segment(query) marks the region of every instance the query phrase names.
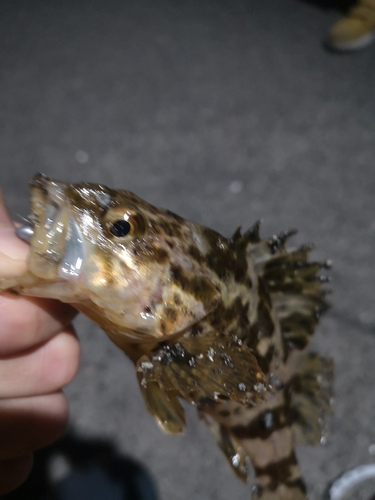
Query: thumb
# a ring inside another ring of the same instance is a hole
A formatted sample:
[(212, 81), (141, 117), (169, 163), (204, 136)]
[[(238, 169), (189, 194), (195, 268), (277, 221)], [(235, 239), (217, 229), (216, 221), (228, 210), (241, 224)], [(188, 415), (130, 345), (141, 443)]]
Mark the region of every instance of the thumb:
[(28, 245), (19, 239), (14, 232), (15, 227), (7, 211), (1, 189), (0, 191), (0, 278), (8, 278), (20, 275), (27, 270), (27, 265)]
[(7, 227), (12, 226), (13, 228), (13, 223), (7, 211), (3, 194), (3, 193), (0, 187), (0, 228), (4, 226)]

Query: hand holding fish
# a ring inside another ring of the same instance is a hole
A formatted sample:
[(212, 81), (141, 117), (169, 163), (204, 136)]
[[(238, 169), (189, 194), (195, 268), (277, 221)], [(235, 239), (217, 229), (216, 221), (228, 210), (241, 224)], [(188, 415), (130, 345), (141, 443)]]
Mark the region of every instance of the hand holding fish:
[[(76, 312), (71, 306), (53, 300), (24, 297), (12, 294), (0, 295), (0, 476), (0, 496), (16, 488), (25, 480), (31, 469), (33, 451), (49, 444), (58, 438), (64, 430), (68, 417), (68, 405), (65, 397), (61, 390), (74, 376), (78, 368), (79, 358), (79, 344), (70, 324)], [(7, 213), (0, 194), (0, 277), (17, 276), (25, 271), (28, 247), (14, 235), (14, 226)]]

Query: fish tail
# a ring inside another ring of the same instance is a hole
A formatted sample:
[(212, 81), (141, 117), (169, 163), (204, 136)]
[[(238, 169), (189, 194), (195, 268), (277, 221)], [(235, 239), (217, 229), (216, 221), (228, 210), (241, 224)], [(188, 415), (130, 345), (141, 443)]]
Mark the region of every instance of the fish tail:
[(268, 402), (252, 408), (241, 407), (231, 402), (220, 404), (216, 408), (206, 409), (201, 414), (236, 475), (244, 481), (250, 480), (252, 476), (251, 471), (254, 471), (252, 494), (251, 500), (307, 500), (306, 487), (301, 475), (294, 451), (294, 432), (292, 426), (292, 418), (285, 391), (281, 391)]
[[(239, 447), (243, 449), (253, 464), (255, 475), (252, 500), (307, 500), (306, 487), (300, 472), (294, 450), (294, 445), (316, 445), (325, 441), (327, 433), (327, 417), (332, 411), (332, 399), (333, 367), (332, 360), (320, 356), (316, 354), (296, 351), (287, 364), (293, 374), (282, 390), (268, 402), (263, 404), (257, 409), (244, 409), (242, 419), (246, 425), (236, 423), (230, 430)], [(254, 415), (251, 421), (247, 420), (246, 413), (250, 414)]]
[(252, 500), (307, 500), (306, 488), (300, 472), (294, 450), (294, 436), (292, 426), (292, 416), (284, 394), (279, 394), (271, 405), (259, 410), (246, 426), (238, 425), (233, 427), (231, 431), (238, 443), (246, 452), (253, 466), (255, 474), (252, 496)]
[[(206, 412), (200, 412), (201, 419), (206, 423), (218, 445), (226, 457), (230, 466), (239, 479), (245, 482), (253, 480), (251, 500), (307, 500), (306, 487), (301, 475), (293, 448), (293, 433), (289, 425), (267, 432), (264, 427), (273, 424), (280, 425), (280, 422), (271, 422), (272, 414), (266, 410), (252, 418), (246, 426), (236, 425), (232, 428), (228, 428), (223, 425), (224, 421), (221, 415), (234, 414), (241, 415), (241, 420), (247, 421), (248, 414), (254, 414), (257, 410), (242, 408), (239, 412), (239, 407), (230, 403), (219, 405), (218, 411), (212, 410), (210, 415)], [(287, 422), (286, 417), (281, 417), (280, 409), (278, 409), (278, 420)], [(218, 423), (217, 418), (221, 419), (222, 424)]]
[(308, 500), (306, 487), (301, 475), (294, 452), (292, 452), (289, 456), (267, 465), (263, 467), (255, 467), (255, 477), (252, 489), (251, 500)]
[[(247, 430), (249, 435), (255, 434), (255, 428), (263, 439), (256, 439), (248, 442), (246, 448), (254, 466), (255, 472), (255, 480), (252, 500), (307, 500), (306, 488), (300, 472), (294, 451), (294, 445), (315, 445), (325, 442), (327, 433), (327, 416), (332, 413), (333, 364), (331, 359), (324, 358), (314, 353), (298, 352), (294, 359), (289, 359), (294, 371), (293, 375), (283, 390), (283, 404), (264, 411), (259, 414), (258, 421), (254, 419), (252, 423), (253, 429), (249, 426)], [(234, 428), (236, 437), (242, 437), (246, 443), (246, 429), (239, 429)], [(269, 435), (267, 435), (266, 427), (269, 427)]]

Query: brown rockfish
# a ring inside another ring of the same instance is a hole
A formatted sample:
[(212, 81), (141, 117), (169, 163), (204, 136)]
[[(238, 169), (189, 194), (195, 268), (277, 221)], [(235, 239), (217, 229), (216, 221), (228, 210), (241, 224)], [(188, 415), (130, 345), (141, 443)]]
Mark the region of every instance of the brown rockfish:
[(294, 443), (318, 444), (327, 429), (325, 415), (330, 412), (332, 376), (332, 362), (307, 351), (307, 347), (321, 313), (326, 307), (323, 277), (318, 274), (324, 264), (308, 261), (311, 245), (287, 250), (285, 244), (292, 230), (261, 241), (259, 235), (259, 224), (242, 234), (239, 228), (230, 239), (201, 225), (188, 221), (167, 210), (156, 208), (129, 192), (89, 183), (71, 184), (59, 182), (38, 173), (31, 182), (31, 213), (28, 224), (16, 230), (18, 236), (30, 243), (27, 272), (20, 277), (0, 280), (0, 289), (26, 295), (53, 298), (70, 303), (98, 324), (133, 362), (145, 404), (162, 429), (170, 433), (180, 433), (185, 426), (184, 413), (179, 400), (184, 399), (197, 407), (200, 417), (208, 426), (235, 473), (244, 481), (254, 473), (252, 499), (271, 500), (301, 500), (307, 498), (306, 488), (298, 468), (294, 450)]

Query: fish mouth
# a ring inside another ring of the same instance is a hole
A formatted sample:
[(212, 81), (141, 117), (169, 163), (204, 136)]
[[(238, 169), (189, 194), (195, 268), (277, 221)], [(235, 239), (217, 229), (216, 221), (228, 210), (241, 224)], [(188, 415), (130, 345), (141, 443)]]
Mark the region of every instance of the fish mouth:
[(29, 263), (30, 271), (38, 277), (46, 279), (70, 278), (79, 276), (84, 257), (84, 238), (68, 204), (66, 192), (68, 188), (67, 184), (53, 180), (43, 174), (39, 173), (30, 181), (30, 197), (31, 213), (26, 224), (16, 228), (15, 233), (20, 239), (30, 244), (31, 249), (29, 257)]

